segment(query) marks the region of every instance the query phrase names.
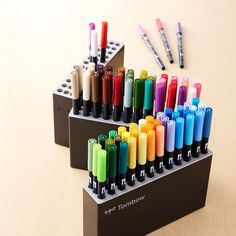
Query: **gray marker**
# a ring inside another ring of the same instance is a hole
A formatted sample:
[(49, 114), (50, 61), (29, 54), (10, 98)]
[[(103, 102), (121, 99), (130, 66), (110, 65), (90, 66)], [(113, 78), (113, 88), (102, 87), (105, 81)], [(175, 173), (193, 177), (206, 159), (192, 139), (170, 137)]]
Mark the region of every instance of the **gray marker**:
[(145, 42), (150, 51), (154, 57), (156, 61), (162, 70), (165, 70), (165, 67), (163, 63), (155, 49), (150, 41), (147, 36), (147, 34), (146, 34), (141, 26), (142, 25), (138, 25), (138, 30), (142, 38)]
[(170, 62), (171, 63), (173, 63), (173, 57), (168, 43), (164, 29), (164, 28), (159, 18), (157, 19), (156, 20), (157, 25), (158, 29), (159, 33), (160, 31), (162, 41), (167, 55), (168, 59)]
[(184, 68), (184, 63), (183, 52), (182, 37), (181, 23), (179, 22), (177, 23), (176, 32), (177, 36), (178, 48), (179, 62), (180, 68)]

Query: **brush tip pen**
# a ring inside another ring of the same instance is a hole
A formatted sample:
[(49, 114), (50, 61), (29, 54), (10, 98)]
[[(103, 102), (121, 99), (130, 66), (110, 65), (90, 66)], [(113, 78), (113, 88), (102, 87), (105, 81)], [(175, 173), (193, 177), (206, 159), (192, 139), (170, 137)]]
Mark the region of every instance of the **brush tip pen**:
[(124, 190), (126, 187), (126, 177), (128, 165), (128, 143), (124, 141), (122, 141), (120, 142), (119, 159), (119, 165), (118, 170), (119, 174), (118, 187), (119, 190)]
[(115, 76), (114, 81), (114, 86), (113, 103), (113, 120), (115, 121), (119, 121), (120, 119), (121, 112), (120, 109), (122, 94), (122, 78), (119, 76)]
[(105, 149), (105, 142), (107, 138), (107, 136), (103, 134), (100, 134), (98, 137), (98, 143), (101, 145), (102, 149)]
[[(148, 129), (147, 132), (147, 176), (150, 178), (154, 177), (155, 163), (155, 130), (151, 129)], [(150, 124), (149, 122), (148, 124)]]
[(164, 166), (163, 161), (164, 155), (165, 137), (165, 127), (161, 125), (157, 125), (155, 132), (156, 130), (155, 149), (155, 162), (156, 172), (160, 174), (164, 172), (163, 167)]
[(111, 77), (107, 75), (104, 75), (102, 78), (102, 95), (103, 111), (103, 119), (108, 120), (110, 117), (111, 96)]
[(93, 23), (89, 23), (89, 56), (91, 56), (91, 33), (94, 29), (95, 31), (95, 24)]
[(136, 161), (136, 155), (137, 147), (136, 149), (137, 141), (135, 137), (129, 137), (128, 140), (128, 168), (127, 179), (127, 183), (129, 186), (133, 186), (135, 183), (135, 179)]
[(99, 82), (99, 74), (97, 72), (93, 72), (95, 73), (91, 76), (92, 91), (92, 95), (93, 109), (93, 116), (94, 118), (98, 118), (99, 117), (100, 109), (100, 99), (101, 101), (100, 97)]
[(138, 164), (137, 179), (140, 183), (141, 182), (145, 180), (145, 168), (146, 164), (147, 148), (147, 134), (142, 132), (139, 135), (138, 153)]
[(99, 144), (94, 144), (93, 147), (93, 159), (92, 166), (93, 182), (93, 193), (97, 194), (98, 192), (98, 184), (97, 175), (98, 159), (98, 151), (101, 150), (102, 146)]
[(97, 67), (98, 48), (98, 38), (97, 31), (93, 30), (92, 29), (91, 36), (91, 62), (94, 62), (95, 64), (95, 71)]
[(118, 134), (116, 130), (110, 130), (109, 133), (109, 139), (113, 139), (114, 141), (114, 139)]
[(152, 93), (153, 89), (152, 87), (153, 81), (151, 80), (145, 80), (144, 87), (144, 106), (143, 104), (144, 108), (144, 118), (149, 115), (154, 115), (152, 114), (153, 110), (153, 98)]
[(184, 136), (184, 126), (185, 122), (184, 118), (180, 117), (177, 117), (175, 123), (176, 121), (175, 134), (175, 146), (174, 157), (174, 161), (175, 165), (181, 165), (182, 163), (182, 152)]
[(126, 78), (125, 81), (124, 95), (124, 99), (123, 106), (124, 104), (123, 120), (125, 123), (129, 123), (131, 118), (132, 108), (132, 96), (133, 84), (133, 80), (130, 78)]
[(98, 153), (97, 169), (97, 173), (98, 189), (97, 197), (100, 199), (104, 199), (105, 197), (105, 191), (106, 173), (106, 166), (107, 152), (104, 150), (99, 150)]
[(74, 69), (71, 73), (71, 89), (72, 99), (73, 113), (74, 115), (78, 115), (79, 113), (80, 107), (79, 94), (80, 96), (79, 87), (79, 74), (78, 69)]
[(182, 70), (184, 67), (184, 62), (183, 51), (182, 36), (182, 29), (181, 24), (179, 21), (176, 26), (177, 41), (178, 45), (178, 49), (179, 61), (179, 65)]
[(142, 83), (141, 79), (135, 79), (134, 84), (134, 107), (133, 118), (133, 122), (138, 123), (138, 122), (141, 117), (141, 101), (142, 87)]
[(171, 120), (170, 119), (167, 123), (166, 141), (166, 156), (165, 167), (168, 169), (172, 169), (173, 167), (173, 158), (175, 143), (175, 121)]
[(112, 195), (113, 194), (115, 194), (115, 182), (116, 178), (117, 164), (117, 146), (115, 144), (111, 144), (110, 146), (109, 144), (108, 151), (109, 168), (108, 171), (108, 193)]
[(85, 72), (84, 70), (83, 77), (83, 115), (85, 116), (89, 116), (90, 110), (90, 106), (91, 90), (91, 81), (90, 76), (91, 76), (90, 72), (86, 70)]
[(88, 187), (91, 189), (93, 189), (93, 173), (92, 175), (93, 167), (93, 145), (97, 143), (96, 139), (89, 139), (88, 142), (88, 168), (89, 176)]
[(106, 58), (106, 54), (107, 40), (107, 38), (108, 24), (105, 20), (103, 23), (102, 21), (102, 28), (101, 43), (101, 54), (100, 61), (101, 63), (105, 63)]

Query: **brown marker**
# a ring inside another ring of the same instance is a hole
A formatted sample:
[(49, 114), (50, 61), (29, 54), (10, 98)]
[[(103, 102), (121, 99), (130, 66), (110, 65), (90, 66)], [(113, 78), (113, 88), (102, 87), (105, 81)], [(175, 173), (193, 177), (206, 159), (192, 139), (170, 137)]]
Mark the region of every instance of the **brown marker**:
[(91, 76), (92, 88), (92, 94), (93, 110), (93, 116), (94, 118), (98, 118), (99, 116), (99, 105), (100, 99), (99, 82), (99, 74), (97, 72), (93, 72), (95, 73)]
[(102, 96), (103, 112), (103, 119), (107, 120), (108, 119), (109, 119), (110, 114), (111, 98), (111, 78), (110, 76), (105, 74), (102, 79)]

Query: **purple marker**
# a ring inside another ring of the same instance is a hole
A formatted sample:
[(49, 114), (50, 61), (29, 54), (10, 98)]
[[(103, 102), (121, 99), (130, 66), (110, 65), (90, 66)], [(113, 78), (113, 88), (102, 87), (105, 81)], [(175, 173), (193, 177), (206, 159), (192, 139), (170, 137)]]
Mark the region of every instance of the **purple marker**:
[(189, 108), (191, 105), (191, 103), (187, 101), (185, 102), (184, 103), (184, 110), (190, 109)]
[(173, 167), (173, 156), (175, 145), (175, 121), (171, 120), (170, 119), (167, 123), (166, 143), (166, 155), (165, 165), (166, 169), (172, 169)]
[(187, 97), (187, 90), (186, 86), (181, 86), (179, 87), (178, 100), (178, 105), (184, 105), (185, 101), (186, 103)]
[(155, 113), (162, 112), (164, 111), (164, 107), (165, 93), (165, 83), (163, 82), (159, 82), (156, 84), (155, 101)]
[(182, 34), (181, 23), (179, 22), (177, 23), (176, 32), (177, 36), (178, 48), (179, 62), (180, 68), (184, 69), (182, 68), (184, 68), (184, 64), (183, 49), (182, 38)]
[(89, 23), (89, 56), (92, 57), (90, 56), (91, 50), (91, 31), (94, 30), (95, 30), (95, 24), (93, 23)]
[(156, 116), (156, 120), (157, 119), (161, 121), (161, 118), (165, 117), (165, 113), (163, 112), (157, 112)]

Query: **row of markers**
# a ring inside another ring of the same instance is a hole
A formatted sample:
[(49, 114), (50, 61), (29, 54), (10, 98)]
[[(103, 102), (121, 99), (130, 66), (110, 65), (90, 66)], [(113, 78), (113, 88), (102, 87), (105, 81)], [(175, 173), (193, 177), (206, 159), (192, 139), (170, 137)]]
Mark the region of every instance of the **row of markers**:
[(109, 137), (103, 134), (98, 136), (98, 140), (92, 139), (88, 139), (88, 160), (89, 182), (88, 187), (92, 189), (99, 199), (105, 198), (106, 188), (109, 195), (115, 194), (116, 187), (120, 190), (124, 190), (127, 184), (131, 186), (135, 185), (136, 180), (140, 182), (144, 181), (146, 176), (150, 178), (154, 177), (156, 171), (159, 174), (163, 173), (165, 168), (171, 170), (176, 165), (178, 166), (182, 164), (182, 161), (190, 161), (192, 157), (197, 158), (201, 153), (206, 154), (208, 151), (208, 144), (210, 133), (212, 117), (212, 109), (202, 104), (204, 103), (199, 103), (199, 99), (194, 98), (191, 105), (187, 106), (179, 105), (174, 113), (171, 109), (166, 109), (165, 112), (158, 112), (155, 120), (153, 116), (148, 116), (144, 119), (140, 119), (138, 123), (130, 123), (129, 132), (125, 126), (119, 126), (118, 131), (112, 130), (109, 133)]
[(114, 121), (118, 121), (122, 120), (126, 123), (133, 122), (137, 123), (139, 119), (144, 118), (149, 115), (155, 116), (158, 112), (163, 112), (166, 107), (174, 110), (176, 105), (184, 105), (187, 101), (191, 102), (194, 97), (200, 98), (202, 86), (200, 82), (196, 82), (189, 86), (189, 79), (186, 77), (183, 78), (178, 89), (178, 76), (173, 76), (169, 79), (168, 74), (162, 74), (158, 80), (156, 73), (152, 73), (148, 74), (147, 70), (142, 70), (138, 78), (135, 79), (134, 70), (130, 69), (126, 72), (125, 67), (119, 67), (117, 72), (114, 72), (112, 67), (108, 65), (105, 69), (102, 65), (98, 65), (95, 69), (95, 63), (90, 63), (87, 70), (83, 72), (79, 66), (75, 66), (75, 67), (71, 74), (72, 86), (73, 114), (78, 115), (81, 111), (84, 116), (92, 115), (95, 118), (101, 117), (106, 120), (112, 117)]

